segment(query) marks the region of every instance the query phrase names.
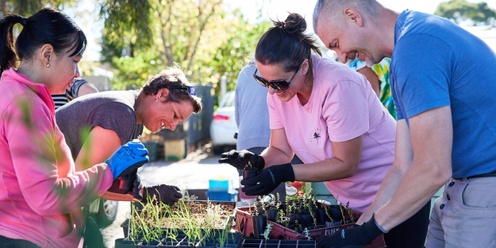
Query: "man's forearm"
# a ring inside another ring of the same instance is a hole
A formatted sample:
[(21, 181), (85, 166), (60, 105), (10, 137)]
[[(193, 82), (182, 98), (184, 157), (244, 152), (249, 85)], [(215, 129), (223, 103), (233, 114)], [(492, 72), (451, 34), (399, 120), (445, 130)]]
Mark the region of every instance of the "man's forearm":
[(425, 167), (412, 165), (410, 170), (406, 173), (393, 197), (375, 213), (375, 218), (378, 224), (386, 230), (390, 230), (412, 216), (422, 208), (426, 204), (445, 182), (445, 176), (431, 172)]
[(376, 211), (384, 205), (392, 198), (399, 186), (402, 178), (403, 178), (404, 174), (398, 167), (392, 166), (389, 170), (385, 176), (375, 197), (373, 202), (362, 215), (357, 222), (359, 225), (369, 220)]

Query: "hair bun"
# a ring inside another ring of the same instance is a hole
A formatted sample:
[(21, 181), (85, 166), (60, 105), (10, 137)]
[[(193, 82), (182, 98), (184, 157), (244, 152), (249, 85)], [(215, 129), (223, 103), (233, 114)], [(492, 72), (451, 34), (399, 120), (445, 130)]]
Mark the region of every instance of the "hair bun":
[(28, 23), (27, 22), (28, 19), (24, 17), (21, 17), (20, 22), (21, 25), (24, 26)]
[(282, 29), (291, 34), (303, 33), (306, 29), (306, 23), (303, 17), (300, 15), (296, 13), (290, 13), (286, 19), (285, 21), (275, 21), (274, 23), (275, 27)]

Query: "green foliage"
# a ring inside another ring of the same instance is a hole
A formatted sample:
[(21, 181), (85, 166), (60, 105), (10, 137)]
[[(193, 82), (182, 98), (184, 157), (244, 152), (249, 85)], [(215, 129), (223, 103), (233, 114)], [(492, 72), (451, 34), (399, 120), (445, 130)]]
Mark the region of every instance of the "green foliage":
[(149, 0), (150, 8), (147, 16), (141, 18), (147, 21), (152, 42), (151, 46), (140, 44), (142, 38), (145, 34), (138, 30), (140, 39), (133, 39), (132, 31), (118, 36), (106, 35), (113, 32), (108, 30), (109, 26), (106, 23), (103, 37), (102, 58), (116, 68), (114, 72), (115, 77), (111, 84), (114, 89), (120, 89), (139, 88), (145, 83), (148, 77), (167, 67), (175, 64), (182, 68), (191, 82), (206, 85), (213, 85), (214, 91), (219, 93), (218, 84), (222, 76), (226, 75), (229, 90), (234, 89), (238, 73), (248, 62), (253, 56), (256, 44), (261, 35), (272, 25), (268, 22), (252, 24), (244, 17), (239, 9), (229, 12), (223, 9), (222, 0), (176, 0), (172, 1), (156, 0)]
[(468, 20), (472, 21), (474, 25), (489, 25), (493, 23), (496, 18), (496, 11), (490, 8), (489, 7), (486, 2), (474, 3), (470, 3), (465, 0), (451, 0), (451, 1), (440, 3), (435, 12), (436, 15), (442, 16), (455, 22), (455, 23), (459, 24)]
[(114, 76), (111, 83), (113, 89), (119, 90), (134, 89), (139, 89), (147, 82), (150, 77), (158, 73), (165, 68), (158, 56), (151, 49), (140, 53), (133, 57), (129, 56), (116, 56), (112, 57), (112, 64), (114, 67)]
[[(256, 24), (251, 24), (244, 18), (240, 12), (235, 12), (232, 14), (239, 18), (230, 25), (232, 34), (229, 39), (218, 48), (214, 56), (207, 61), (212, 67), (216, 69), (217, 76), (225, 75), (228, 83), (227, 90), (234, 90), (238, 75), (241, 70), (254, 56), (255, 49), (259, 39), (268, 28), (272, 26), (272, 23), (266, 21)], [(217, 78), (213, 78), (212, 83), (217, 95), (220, 89), (217, 84), (221, 81)]]
[(152, 43), (151, 31), (149, 27), (151, 7), (149, 0), (114, 0), (110, 1), (104, 0), (100, 0), (100, 16), (105, 18), (103, 36), (110, 45), (121, 49), (129, 45), (130, 51), (128, 51), (130, 55), (134, 55), (134, 49), (138, 49), (142, 47), (149, 47)]
[(59, 10), (63, 10), (65, 7), (69, 7), (75, 5), (75, 0), (16, 0), (0, 0), (0, 17), (7, 14), (13, 13), (18, 14), (22, 16), (29, 17), (40, 9), (44, 7), (51, 6)]
[[(241, 10), (225, 11), (222, 0), (96, 0), (100, 8), (100, 15), (104, 20), (104, 27), (102, 35), (102, 62), (110, 64), (113, 68), (114, 77), (111, 83), (113, 89), (134, 89), (139, 88), (147, 82), (148, 78), (169, 66), (176, 65), (182, 68), (191, 82), (206, 85), (212, 85), (216, 95), (218, 95), (220, 78), (225, 75), (228, 83), (227, 90), (233, 90), (240, 70), (245, 66), (252, 57), (258, 40), (265, 31), (271, 26), (270, 22), (251, 23), (242, 15)], [(4, 13), (15, 10), (19, 14), (32, 13), (43, 6), (42, 2), (60, 9), (70, 6), (74, 6), (76, 0), (5, 0), (0, 3), (0, 11)], [(87, 74), (90, 69), (82, 68)]]

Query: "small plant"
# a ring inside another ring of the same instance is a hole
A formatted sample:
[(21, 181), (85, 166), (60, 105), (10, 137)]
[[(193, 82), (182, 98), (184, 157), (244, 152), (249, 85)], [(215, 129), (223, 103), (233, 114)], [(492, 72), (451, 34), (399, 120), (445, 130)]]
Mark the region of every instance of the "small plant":
[(342, 219), (342, 223), (345, 224), (346, 222), (346, 220), (345, 209), (341, 203), (339, 203), (339, 208), (341, 213)]
[(264, 239), (268, 240), (269, 238), (269, 236), (271, 232), (273, 224), (272, 223), (268, 223), (263, 234)]
[(330, 222), (334, 222), (334, 220), (329, 212), (329, 208), (325, 205), (323, 206), (324, 208), (324, 210), (327, 217), (329, 218)]
[[(346, 206), (343, 206), (342, 203), (339, 203), (339, 208), (341, 213), (342, 219), (341, 221), (343, 224), (352, 223), (354, 222), (353, 214), (353, 210), (350, 208), (349, 207), (349, 202), (347, 202)], [(347, 218), (348, 217), (350, 218)]]
[(277, 222), (284, 225), (286, 227), (290, 226), (289, 225), (289, 222), (290, 218), (286, 215), (283, 209), (280, 209), (277, 216)]
[[(311, 190), (307, 190), (304, 194), (296, 198), (290, 198), (282, 202), (278, 196), (270, 195), (263, 197), (259, 197), (255, 203), (256, 209), (260, 215), (265, 214), (266, 221), (259, 221), (260, 227), (257, 223), (256, 229), (254, 223), (255, 237), (265, 237), (265, 240), (271, 232), (277, 235), (282, 235), (279, 228), (287, 228), (298, 233), (298, 239), (304, 238), (310, 240), (315, 238), (312, 229), (318, 229), (316, 234), (320, 232), (324, 233), (320, 228), (333, 228), (333, 230), (337, 230), (335, 226), (340, 226), (344, 224), (349, 224), (354, 222), (353, 214), (353, 210), (349, 207), (349, 203), (344, 206), (340, 203), (333, 205), (327, 205), (316, 200), (315, 194)], [(276, 210), (275, 218), (271, 219), (270, 216), (273, 210)], [(284, 232), (284, 235), (293, 235), (291, 234), (285, 234), (291, 232)], [(253, 217), (253, 222), (255, 223), (255, 217)], [(339, 228), (347, 228), (345, 227), (336, 227)]]
[(216, 236), (216, 242), (224, 244), (227, 242), (227, 236), (226, 229), (230, 230), (232, 222), (232, 216), (234, 212), (234, 204), (206, 202), (190, 201), (186, 198), (176, 202), (172, 207), (164, 204), (143, 204), (139, 210), (133, 207), (132, 214), (129, 219), (130, 227), (129, 239), (136, 243), (143, 242), (149, 243), (153, 241), (159, 243), (164, 236), (168, 239), (177, 242), (180, 232), (187, 236), (180, 242), (187, 242), (187, 245), (197, 246), (199, 244), (209, 241), (211, 236)]
[(355, 222), (353, 215), (353, 211), (350, 207), (349, 209), (349, 202), (347, 202), (346, 206), (346, 210), (348, 214), (349, 218), (350, 216), (350, 221), (351, 223)]
[(303, 232), (305, 236), (306, 239), (307, 237), (307, 240), (311, 240), (311, 236), (309, 234), (309, 230), (306, 228), (304, 228)]
[(308, 205), (307, 206), (309, 211), (309, 215), (310, 214), (313, 221), (314, 226), (317, 226), (317, 219), (315, 215), (315, 212), (312, 210), (314, 210), (312, 206)]

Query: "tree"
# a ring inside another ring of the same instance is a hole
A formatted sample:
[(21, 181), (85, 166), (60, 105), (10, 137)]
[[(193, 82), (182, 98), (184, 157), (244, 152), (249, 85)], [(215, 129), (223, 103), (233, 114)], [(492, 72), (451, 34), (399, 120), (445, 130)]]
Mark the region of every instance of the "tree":
[[(197, 70), (199, 66), (196, 61), (197, 57), (212, 54), (225, 37), (222, 27), (224, 23), (222, 19), (224, 12), (222, 8), (222, 0), (173, 0), (169, 1), (155, 0), (149, 0), (148, 12), (134, 18), (139, 18), (150, 30), (150, 34), (145, 34), (138, 29), (126, 29), (130, 32), (117, 35), (106, 35), (113, 32), (111, 22), (105, 22), (103, 54), (104, 60), (117, 67), (119, 72), (117, 76), (119, 81), (124, 81), (130, 79), (141, 80), (141, 84), (145, 83), (148, 77), (167, 66), (178, 65), (190, 76), (190, 80), (200, 82), (199, 78), (202, 73)], [(126, 16), (115, 16), (111, 18), (115, 21), (122, 19), (124, 23), (129, 22)], [(105, 13), (105, 9), (102, 9), (104, 15), (110, 17), (114, 12)], [(150, 44), (143, 38), (144, 34), (150, 39)], [(126, 87), (126, 82), (118, 82), (120, 86)], [(131, 64), (135, 66), (131, 68), (125, 64)], [(220, 29), (216, 31), (216, 25)]]
[(232, 14), (234, 18), (229, 26), (231, 35), (216, 52), (214, 56), (203, 63), (209, 63), (216, 70), (218, 78), (212, 78), (213, 85), (216, 93), (220, 90), (217, 86), (221, 76), (226, 76), (228, 84), (227, 86), (227, 90), (234, 90), (238, 74), (241, 70), (254, 56), (256, 45), (261, 36), (268, 28), (272, 26), (272, 22), (264, 21), (256, 24), (252, 24), (247, 21), (241, 13), (240, 10), (235, 10)]
[(151, 76), (167, 66), (177, 65), (183, 69), (191, 82), (202, 84), (211, 84), (218, 93), (217, 83), (222, 75), (226, 75), (232, 85), (228, 88), (233, 88), (238, 73), (253, 55), (256, 43), (261, 35), (268, 27), (268, 23), (256, 24), (250, 24), (238, 9), (229, 13), (223, 9), (222, 0), (172, 0), (166, 1), (150, 0), (149, 18), (141, 15), (140, 19), (148, 21), (152, 43), (150, 46), (140, 44), (142, 39), (133, 39), (132, 37), (142, 37), (141, 32), (135, 33), (131, 32), (118, 36), (106, 35), (109, 27), (106, 23), (103, 39), (102, 53), (104, 60), (111, 63), (116, 69), (116, 77), (112, 84), (114, 88), (121, 89), (139, 87)]
[(469, 3), (465, 0), (450, 0), (452, 1), (440, 3), (435, 12), (436, 15), (442, 16), (453, 21), (458, 24), (463, 22), (470, 21), (475, 25), (489, 25), (493, 24), (496, 17), (496, 11), (490, 8), (489, 7), (486, 2), (474, 3)]
[(48, 0), (44, 1), (40, 0), (2, 0), (0, 3), (0, 17), (1, 17), (7, 14), (13, 13), (18, 14), (22, 16), (28, 17), (30, 16), (40, 9), (47, 6), (52, 6), (60, 10), (70, 6), (74, 5), (75, 1), (73, 0)]
[(108, 43), (108, 48), (111, 50), (109, 54), (104, 55), (110, 56), (121, 55), (122, 51), (126, 49), (126, 55), (134, 56), (135, 49), (138, 49), (150, 47), (153, 43), (152, 33), (149, 26), (152, 7), (149, 0), (114, 0), (110, 1), (104, 0), (99, 0), (100, 6), (100, 16), (105, 19), (104, 26), (103, 35)]
[[(227, 77), (228, 89), (233, 89), (238, 73), (247, 62), (252, 58), (256, 43), (266, 29), (270, 26), (269, 22), (250, 23), (242, 14), (240, 10), (226, 11), (221, 0), (94, 0), (100, 7), (100, 15), (104, 20), (104, 28), (102, 32), (102, 62), (110, 64), (114, 68), (113, 89), (122, 89), (139, 88), (153, 75), (168, 66), (176, 65), (182, 68), (193, 83), (208, 84), (214, 87), (215, 92), (219, 92), (217, 85), (223, 75)], [(42, 7), (41, 0), (3, 0), (0, 5), (2, 13), (8, 13), (4, 10), (14, 11), (18, 13), (28, 13)], [(47, 0), (46, 2), (59, 9), (74, 5), (75, 0)], [(92, 69), (84, 67), (85, 72)]]

